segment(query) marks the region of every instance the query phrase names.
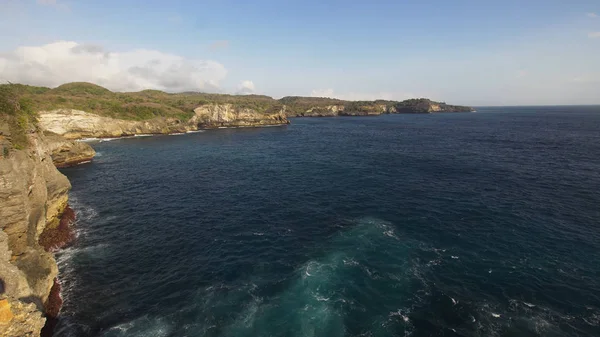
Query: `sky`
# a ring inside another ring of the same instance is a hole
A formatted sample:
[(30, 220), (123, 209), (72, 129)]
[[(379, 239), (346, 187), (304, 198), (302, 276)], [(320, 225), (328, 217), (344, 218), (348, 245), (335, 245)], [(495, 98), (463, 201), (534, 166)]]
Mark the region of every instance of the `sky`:
[(191, 91), (268, 95), (277, 98), (290, 95), (328, 97), (354, 100), (428, 98), (453, 104), (492, 105), (600, 104), (600, 0), (511, 0), (499, 1), (463, 0), (401, 1), (315, 0), (293, 1), (258, 0), (250, 1), (214, 0), (203, 1), (181, 0), (160, 1), (154, 0), (0, 0), (0, 80), (53, 87), (67, 82), (84, 81), (99, 84), (114, 91), (163, 90), (170, 92)]

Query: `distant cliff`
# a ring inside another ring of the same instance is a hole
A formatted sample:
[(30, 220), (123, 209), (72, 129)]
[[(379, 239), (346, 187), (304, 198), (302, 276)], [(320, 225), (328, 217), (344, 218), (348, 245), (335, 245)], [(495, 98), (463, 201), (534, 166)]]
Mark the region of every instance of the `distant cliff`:
[(474, 111), (471, 107), (451, 105), (422, 98), (399, 101), (382, 100), (368, 101), (347, 101), (329, 98), (302, 97), (290, 96), (277, 100), (267, 96), (257, 95), (233, 95), (190, 92), (173, 94), (154, 90), (147, 90), (130, 93), (117, 93), (90, 83), (68, 83), (53, 89), (23, 85), (12, 85), (22, 97), (29, 101), (39, 115), (40, 125), (43, 129), (71, 139), (91, 137), (112, 137), (129, 136), (137, 134), (160, 134), (185, 132), (205, 128), (230, 127), (245, 127), (288, 124), (287, 117), (370, 116), (383, 114), (412, 113), (465, 112)]
[(344, 116), (369, 116), (385, 114), (408, 113), (425, 113), (448, 112), (471, 112), (475, 110), (471, 107), (465, 106), (450, 105), (443, 102), (437, 102), (427, 99), (412, 99), (401, 101), (378, 100), (374, 101), (346, 101), (328, 98), (298, 97), (284, 97), (279, 101), (285, 104), (288, 108), (286, 113), (288, 117), (321, 117)]

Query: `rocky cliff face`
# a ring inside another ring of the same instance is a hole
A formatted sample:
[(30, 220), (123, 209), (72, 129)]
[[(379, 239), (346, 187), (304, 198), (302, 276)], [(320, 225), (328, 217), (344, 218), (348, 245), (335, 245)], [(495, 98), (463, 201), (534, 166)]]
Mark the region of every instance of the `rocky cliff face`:
[(54, 164), (57, 168), (62, 168), (77, 165), (91, 161), (96, 154), (93, 148), (92, 148), (87, 144), (66, 139), (50, 132), (45, 132), (45, 138), (48, 149), (50, 151), (52, 160)]
[(93, 138), (109, 138), (127, 136), (138, 134), (156, 134), (181, 132), (185, 132), (192, 129), (190, 125), (185, 125), (176, 119), (172, 118), (160, 118), (144, 121), (137, 121), (123, 120), (105, 117), (79, 110), (65, 109), (59, 109), (50, 111), (40, 111), (38, 119), (39, 126), (44, 130), (60, 135), (68, 139)]
[(195, 114), (188, 123), (196, 126), (200, 128), (225, 127), (247, 127), (286, 124), (289, 123), (285, 115), (285, 107), (279, 110), (269, 111), (260, 113), (253, 109), (236, 106), (232, 104), (207, 104), (194, 109)]
[[(459, 112), (469, 112), (474, 110), (470, 107), (462, 106), (449, 105), (445, 103), (432, 101), (428, 99), (412, 99), (399, 102), (395, 101), (386, 101), (382, 100), (374, 101), (347, 101), (319, 98), (314, 99), (299, 97), (282, 98), (282, 101), (289, 102), (291, 109), (287, 110), (287, 117), (322, 117), (345, 116), (374, 116), (384, 114), (409, 113)], [(331, 101), (336, 101), (336, 104), (330, 104)]]
[(240, 107), (229, 104), (206, 104), (195, 109), (193, 117), (187, 121), (181, 121), (175, 118), (155, 118), (150, 120), (138, 121), (123, 120), (105, 117), (79, 110), (61, 109), (39, 112), (39, 124), (42, 129), (69, 139), (94, 138), (109, 138), (135, 135), (140, 134), (162, 134), (177, 133), (197, 130), (201, 128), (226, 127), (244, 127), (288, 124), (284, 109), (268, 112), (259, 112), (253, 109)]
[(51, 304), (49, 298), (58, 273), (58, 269), (53, 254), (39, 244), (40, 238), (60, 225), (60, 220), (68, 204), (68, 193), (71, 186), (67, 178), (57, 170), (53, 162), (53, 153), (60, 164), (67, 165), (75, 163), (85, 158), (90, 159), (94, 151), (85, 144), (79, 145), (54, 135), (45, 136), (39, 133), (28, 133), (29, 146), (25, 149), (17, 150), (11, 145), (9, 128), (0, 125), (0, 203), (0, 284), (2, 289), (0, 297), (0, 336), (38, 336), (45, 321), (43, 314)]
[(314, 106), (307, 109), (306, 111), (290, 114), (290, 117), (294, 116), (298, 117), (324, 117), (347, 116), (373, 116), (392, 113), (397, 113), (395, 106), (388, 106), (384, 104), (375, 104), (373, 103), (360, 105), (353, 103), (343, 105), (341, 104), (336, 105), (318, 106)]

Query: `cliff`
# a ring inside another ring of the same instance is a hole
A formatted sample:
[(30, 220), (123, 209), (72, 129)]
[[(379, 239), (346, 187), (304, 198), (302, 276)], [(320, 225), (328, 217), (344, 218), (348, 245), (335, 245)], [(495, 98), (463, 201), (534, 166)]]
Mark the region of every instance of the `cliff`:
[[(51, 240), (61, 224), (63, 215), (68, 208), (68, 193), (71, 187), (67, 178), (57, 170), (53, 161), (55, 155), (57, 165), (71, 165), (92, 157), (94, 151), (85, 144), (77, 144), (54, 135), (44, 135), (37, 127), (34, 114), (26, 108), (25, 102), (20, 100), (5, 87), (0, 89), (0, 227), (0, 308), (0, 336), (38, 336), (47, 319), (43, 316), (57, 316), (56, 301), (60, 299), (56, 282), (58, 271), (55, 259), (50, 249), (65, 243)], [(46, 248), (40, 244), (40, 238), (51, 238), (45, 240)], [(51, 308), (53, 313), (49, 315)]]
[(209, 104), (198, 107), (194, 111), (194, 116), (187, 122), (198, 128), (227, 127), (239, 127), (260, 126), (284, 124), (289, 123), (285, 114), (285, 106), (275, 107), (260, 113), (253, 109), (235, 106), (234, 104), (228, 103), (226, 104)]
[(249, 108), (237, 107), (230, 103), (223, 104), (205, 104), (194, 109), (192, 117), (184, 121), (170, 117), (157, 117), (152, 119), (140, 121), (118, 119), (99, 115), (83, 111), (70, 109), (58, 109), (50, 111), (39, 111), (38, 124), (44, 130), (59, 135), (67, 139), (96, 138), (111, 138), (144, 134), (160, 134), (181, 133), (200, 129), (222, 127), (248, 127), (285, 124), (289, 123), (286, 117), (284, 108), (261, 112)]
[[(39, 135), (30, 135), (30, 148), (23, 150), (9, 149), (0, 160), (0, 228), (0, 277), (4, 285), (4, 295), (12, 304), (13, 309), (18, 308), (13, 304), (21, 301), (24, 308), (31, 309), (31, 303), (37, 310), (37, 314), (30, 316), (30, 327), (42, 328), (45, 320), (42, 316), (58, 271), (53, 255), (42, 248), (37, 241), (46, 228), (58, 222), (61, 214), (67, 206), (70, 183), (53, 165), (50, 153), (43, 140)], [(11, 321), (9, 325), (0, 326), (0, 330), (12, 331), (24, 328), (13, 326), (19, 322)], [(30, 331), (22, 335), (39, 335), (39, 331)], [(4, 141), (2, 145), (3, 150), (11, 145)]]
[(54, 164), (56, 168), (61, 168), (73, 166), (89, 162), (92, 160), (96, 153), (94, 149), (87, 144), (66, 139), (58, 135), (51, 132), (44, 132), (44, 138)]
[(412, 99), (401, 101), (389, 101), (385, 100), (367, 101), (346, 101), (328, 98), (294, 97), (285, 97), (280, 100), (288, 106), (287, 113), (287, 117), (322, 117), (345, 116), (374, 116), (384, 114), (409, 113), (426, 113), (449, 112), (473, 112), (473, 108), (465, 106), (450, 105), (443, 102), (437, 102), (427, 99)]
[(192, 92), (176, 94), (171, 94), (155, 90), (146, 90), (134, 93), (116, 93), (91, 83), (69, 83), (53, 89), (21, 85), (12, 85), (20, 96), (29, 101), (38, 115), (39, 124), (42, 129), (62, 136), (68, 139), (93, 138), (109, 138), (142, 134), (158, 134), (179, 133), (197, 130), (201, 128), (230, 127), (245, 127), (288, 124), (284, 105), (267, 96), (251, 95), (240, 96), (230, 95), (196, 93)]
[(211, 94), (195, 92), (169, 93), (153, 90), (129, 93), (117, 93), (90, 83), (68, 83), (53, 89), (22, 85), (13, 85), (21, 96), (29, 100), (39, 114), (40, 125), (43, 129), (71, 139), (131, 136), (138, 134), (161, 134), (186, 132), (204, 128), (227, 127), (245, 127), (288, 124), (287, 117), (371, 116), (384, 114), (409, 113), (469, 112), (474, 111), (471, 107), (452, 105), (423, 98), (400, 101), (381, 100), (369, 101), (349, 101), (327, 98), (290, 96), (276, 100), (268, 96), (256, 95), (241, 95)]
[(129, 136), (137, 134), (152, 134), (185, 132), (192, 129), (183, 125), (178, 119), (161, 117), (143, 121), (124, 120), (101, 116), (83, 111), (70, 109), (57, 109), (49, 111), (39, 111), (38, 123), (43, 130), (48, 131), (61, 136), (67, 139), (93, 138), (109, 138), (125, 136)]

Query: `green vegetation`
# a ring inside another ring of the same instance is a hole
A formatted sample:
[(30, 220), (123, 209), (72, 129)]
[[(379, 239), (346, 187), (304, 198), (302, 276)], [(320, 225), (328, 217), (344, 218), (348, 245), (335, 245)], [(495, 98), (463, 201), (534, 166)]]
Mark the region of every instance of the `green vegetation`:
[(206, 104), (233, 104), (237, 107), (252, 109), (258, 112), (267, 112), (278, 111), (282, 108), (282, 104), (268, 96), (254, 95), (240, 95), (210, 94), (195, 92), (189, 92), (173, 94), (155, 90), (144, 90), (139, 92), (117, 93), (91, 83), (76, 82), (62, 85), (53, 89), (23, 85), (18, 85), (18, 92), (23, 96), (29, 99), (38, 111), (59, 109), (60, 108), (81, 110), (99, 115), (126, 120), (146, 120), (158, 117), (167, 117), (176, 118), (183, 121), (193, 117), (193, 109)]
[(263, 95), (241, 95), (211, 94), (196, 92), (168, 93), (157, 90), (145, 90), (138, 92), (114, 92), (94, 84), (82, 82), (66, 83), (54, 89), (18, 84), (2, 85), (4, 91), (10, 90), (11, 94), (1, 94), (11, 99), (4, 98), (2, 109), (8, 111), (20, 110), (19, 116), (15, 117), (16, 125), (23, 130), (35, 120), (31, 112), (31, 106), (36, 111), (62, 109), (74, 109), (114, 118), (129, 120), (146, 120), (156, 118), (175, 118), (184, 122), (193, 116), (195, 108), (208, 104), (231, 104), (240, 109), (251, 109), (259, 113), (274, 113), (280, 111), (285, 104), (287, 116), (320, 115), (328, 116), (343, 115), (366, 115), (388, 113), (421, 113), (433, 111), (430, 105), (439, 104), (440, 108), (434, 111), (472, 111), (467, 107), (459, 107), (433, 102), (427, 99), (413, 99), (400, 102), (383, 100), (371, 101), (347, 101), (329, 98), (289, 96), (278, 100)]
[[(37, 122), (37, 115), (34, 110), (31, 100), (22, 94), (30, 90), (27, 86), (12, 84), (4, 84), (0, 86), (0, 136), (3, 140), (7, 138), (12, 145), (17, 149), (25, 149), (28, 145), (27, 133), (35, 129)], [(3, 155), (6, 157), (8, 153), (7, 147), (3, 147)], [(3, 133), (1, 130), (5, 130)]]
[(279, 101), (287, 107), (286, 111), (288, 116), (296, 116), (303, 115), (307, 110), (312, 109), (317, 112), (325, 112), (325, 108), (328, 106), (337, 105), (344, 105), (345, 101), (337, 99), (316, 97), (287, 96), (280, 99)]

